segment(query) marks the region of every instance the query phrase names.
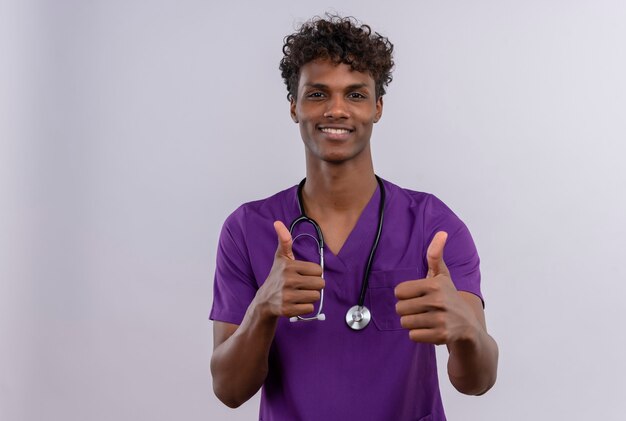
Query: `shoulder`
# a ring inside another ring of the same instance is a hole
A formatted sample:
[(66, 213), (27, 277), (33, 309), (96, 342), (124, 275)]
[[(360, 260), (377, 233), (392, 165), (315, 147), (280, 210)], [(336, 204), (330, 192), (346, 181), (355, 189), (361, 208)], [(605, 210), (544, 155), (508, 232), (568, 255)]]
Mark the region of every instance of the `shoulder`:
[(398, 186), (392, 183), (385, 181), (385, 187), (388, 193), (389, 197), (387, 201), (388, 205), (386, 212), (392, 220), (403, 221), (408, 221), (404, 218), (409, 218), (413, 223), (414, 231), (424, 237), (425, 244), (429, 243), (436, 232), (442, 230), (452, 234), (466, 228), (464, 222), (438, 197), (431, 193), (404, 188)]
[(261, 217), (273, 217), (285, 209), (291, 207), (295, 203), (297, 207), (296, 190), (298, 186), (292, 186), (268, 197), (262, 199), (246, 202), (241, 205), (230, 214), (226, 219), (225, 224), (241, 224), (250, 218)]
[(452, 211), (443, 201), (433, 194), (428, 192), (419, 191), (401, 187), (388, 181), (384, 180), (385, 187), (388, 193), (389, 201), (392, 205), (396, 204), (402, 206), (407, 206), (414, 209), (419, 213), (437, 214), (438, 213), (455, 215)]
[(265, 231), (269, 228), (270, 233), (273, 232), (273, 221), (278, 220), (286, 221), (298, 209), (297, 198), (297, 186), (292, 186), (277, 193), (265, 198), (244, 203), (234, 210), (226, 219), (223, 225), (222, 234), (228, 233), (235, 238), (247, 237), (250, 234), (259, 234), (259, 229)]

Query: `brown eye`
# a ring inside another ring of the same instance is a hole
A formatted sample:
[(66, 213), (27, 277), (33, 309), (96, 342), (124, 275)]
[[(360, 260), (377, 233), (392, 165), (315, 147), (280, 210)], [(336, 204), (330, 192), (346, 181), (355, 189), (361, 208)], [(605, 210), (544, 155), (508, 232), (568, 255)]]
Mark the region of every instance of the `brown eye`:
[(361, 93), (357, 92), (353, 92), (348, 95), (350, 99), (364, 99), (367, 97)]

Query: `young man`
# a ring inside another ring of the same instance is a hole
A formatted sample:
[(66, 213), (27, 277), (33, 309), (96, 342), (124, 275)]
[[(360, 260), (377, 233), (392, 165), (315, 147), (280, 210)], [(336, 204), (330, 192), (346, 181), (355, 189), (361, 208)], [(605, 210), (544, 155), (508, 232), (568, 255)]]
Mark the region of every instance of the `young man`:
[[(471, 235), (460, 219), (433, 195), (403, 189), (374, 175), (370, 146), (373, 125), (382, 117), (384, 88), (391, 80), (393, 46), (387, 39), (348, 18), (314, 19), (286, 38), (281, 69), (287, 86), (292, 120), (299, 125), (306, 156), (306, 179), (301, 183), (264, 200), (244, 204), (226, 219), (220, 238), (211, 318), (214, 322), (214, 350), (211, 362), (215, 395), (229, 407), (238, 407), (263, 387), (260, 412), (261, 420), (445, 420), (438, 384), (434, 344), (446, 344), (449, 350), (448, 373), (452, 384), (462, 393), (480, 395), (495, 383), (498, 351), (495, 341), (487, 334), (480, 290), (479, 260)], [(322, 238), (322, 255), (316, 255)]]

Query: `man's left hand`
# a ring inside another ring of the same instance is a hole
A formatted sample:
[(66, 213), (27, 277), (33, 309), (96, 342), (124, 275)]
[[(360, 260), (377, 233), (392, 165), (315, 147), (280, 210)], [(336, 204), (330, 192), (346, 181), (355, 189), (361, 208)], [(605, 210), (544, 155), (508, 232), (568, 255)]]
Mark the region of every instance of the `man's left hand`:
[(459, 293), (453, 283), (448, 269), (443, 258), (443, 252), (447, 237), (447, 232), (441, 231), (436, 233), (428, 248), (427, 253), (428, 272), (426, 278), (401, 282), (395, 289), (395, 294), (398, 299), (396, 310), (401, 317), (401, 324), (403, 328), (408, 329), (410, 339), (416, 342), (420, 342), (449, 345), (456, 342), (475, 342), (481, 328), (480, 323), (472, 309)]

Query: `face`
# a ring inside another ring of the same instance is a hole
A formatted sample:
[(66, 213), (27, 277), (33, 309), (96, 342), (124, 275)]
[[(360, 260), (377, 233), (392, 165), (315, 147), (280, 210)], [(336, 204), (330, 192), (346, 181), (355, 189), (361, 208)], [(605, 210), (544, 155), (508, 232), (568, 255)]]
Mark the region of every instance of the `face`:
[(375, 99), (375, 82), (369, 74), (351, 70), (350, 65), (343, 64), (336, 65), (324, 59), (308, 63), (301, 68), (296, 100), (292, 99), (290, 108), (292, 119), (299, 124), (301, 135), (305, 145), (308, 158), (314, 158), (331, 163), (341, 163), (361, 157), (365, 153), (369, 154), (369, 143), (374, 123), (378, 121), (382, 114), (382, 98)]

